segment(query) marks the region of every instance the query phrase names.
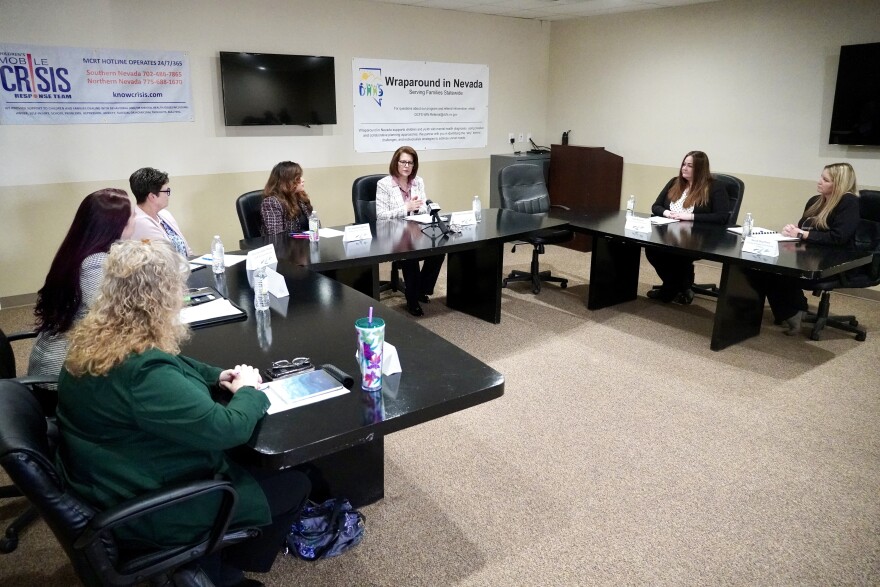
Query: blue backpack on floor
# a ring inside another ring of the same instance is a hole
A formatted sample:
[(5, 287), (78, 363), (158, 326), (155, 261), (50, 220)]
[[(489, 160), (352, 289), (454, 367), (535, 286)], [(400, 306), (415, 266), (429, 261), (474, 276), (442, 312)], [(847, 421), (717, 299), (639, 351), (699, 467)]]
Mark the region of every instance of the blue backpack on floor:
[(313, 561), (339, 555), (358, 544), (362, 540), (365, 529), (365, 516), (351, 507), (348, 499), (328, 499), (321, 504), (310, 503), (303, 508), (298, 519), (293, 524), (287, 538), (287, 551), (304, 560)]

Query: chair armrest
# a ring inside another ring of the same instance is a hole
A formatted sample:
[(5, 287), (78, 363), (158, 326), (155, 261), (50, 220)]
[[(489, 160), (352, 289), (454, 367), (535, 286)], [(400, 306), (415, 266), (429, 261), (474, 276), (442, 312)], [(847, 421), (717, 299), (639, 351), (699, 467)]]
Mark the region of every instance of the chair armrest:
[(130, 523), (141, 517), (164, 509), (173, 505), (179, 504), (214, 493), (222, 493), (222, 499), (211, 531), (205, 554), (212, 552), (217, 543), (223, 538), (232, 516), (238, 497), (230, 482), (223, 480), (210, 480), (208, 481), (189, 481), (180, 483), (130, 499), (96, 515), (74, 544), (74, 548), (82, 550), (92, 547), (101, 537), (103, 533), (118, 526)]
[(34, 376), (24, 376), (11, 379), (20, 383), (28, 387), (31, 387), (36, 385), (53, 384), (58, 384), (58, 376), (32, 375)]
[(15, 333), (7, 334), (6, 337), (10, 342), (32, 338), (36, 338), (39, 332), (36, 331), (24, 331)]

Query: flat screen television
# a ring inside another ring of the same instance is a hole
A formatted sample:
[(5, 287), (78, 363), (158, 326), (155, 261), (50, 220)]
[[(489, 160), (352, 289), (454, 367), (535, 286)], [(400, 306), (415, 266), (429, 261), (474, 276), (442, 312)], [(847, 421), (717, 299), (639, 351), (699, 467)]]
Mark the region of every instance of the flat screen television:
[(334, 57), (235, 52), (220, 52), (220, 70), (222, 85), (225, 126), (278, 125), (302, 125), (337, 124)]
[(880, 43), (846, 45), (841, 48), (829, 139), (829, 144), (854, 145), (880, 145)]

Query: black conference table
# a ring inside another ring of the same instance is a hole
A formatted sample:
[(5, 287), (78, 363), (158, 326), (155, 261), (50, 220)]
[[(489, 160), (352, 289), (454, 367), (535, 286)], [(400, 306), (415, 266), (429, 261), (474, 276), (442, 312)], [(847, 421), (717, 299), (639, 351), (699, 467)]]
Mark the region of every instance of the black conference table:
[(593, 235), (590, 280), (587, 304), (589, 309), (594, 310), (636, 299), (642, 247), (656, 247), (680, 254), (716, 261), (723, 265), (710, 348), (716, 351), (759, 334), (763, 317), (764, 299), (748, 278), (750, 269), (809, 279), (828, 277), (871, 262), (872, 254), (798, 242), (779, 242), (779, 257), (758, 256), (743, 251), (741, 238), (722, 226), (681, 222), (652, 226), (650, 234), (625, 230), (626, 212), (622, 211), (590, 215), (566, 211), (553, 211), (550, 216), (565, 221), (573, 230)]
[(341, 237), (323, 238), (316, 242), (291, 238), (285, 234), (241, 240), (241, 249), (250, 250), (269, 244), (274, 245), (279, 260), (307, 267), (377, 299), (379, 295), (379, 263), (427, 256), (433, 254), (446, 254), (447, 284), (447, 306), (492, 323), (499, 323), (501, 315), (501, 296), (504, 243), (536, 230), (564, 225), (564, 221), (554, 219), (546, 215), (534, 215), (499, 209), (483, 209), (481, 222), (476, 225), (462, 227), (461, 233), (434, 238), (422, 232), (424, 225), (401, 219), (379, 221), (370, 225), (373, 239), (344, 243)]
[(366, 315), (372, 299), (333, 280), (289, 263), (279, 263), (279, 271), (285, 277), (291, 296), (281, 299), (271, 298), (271, 312), (256, 313), (253, 307), (253, 294), (242, 262), (217, 277), (207, 268), (193, 272), (189, 281), (191, 287), (214, 287), (247, 312), (247, 320), (197, 328), (181, 350), (183, 354), (226, 369), (243, 362), (265, 370), (273, 361), (308, 355), (315, 365), (332, 364), (356, 378), (350, 393), (263, 417), (247, 445), (232, 451), (233, 457), (253, 466), (273, 469), (305, 465), (312, 477), (316, 495), (347, 496), (356, 507), (382, 499), (384, 485), (383, 436), (502, 396), (505, 382), (500, 373), (406, 317), (378, 306), (375, 313), (386, 321), (386, 341), (396, 346), (404, 372), (384, 378), (382, 391), (369, 393), (360, 389), (356, 352), (355, 320)]

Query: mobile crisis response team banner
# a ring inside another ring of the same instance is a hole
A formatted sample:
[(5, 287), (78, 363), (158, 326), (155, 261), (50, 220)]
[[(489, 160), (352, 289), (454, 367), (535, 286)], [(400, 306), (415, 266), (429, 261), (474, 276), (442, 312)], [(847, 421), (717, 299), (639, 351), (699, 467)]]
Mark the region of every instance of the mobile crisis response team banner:
[(368, 59), (357, 58), (352, 61), (354, 100), (354, 145), (357, 152), (392, 151), (405, 144), (420, 149), (480, 148), (487, 146), (488, 124), (488, 87), (489, 69), (487, 65)]
[(167, 122), (193, 121), (193, 114), (188, 56), (186, 52), (156, 51), (136, 51), (124, 49), (101, 49), (0, 44), (0, 124), (48, 124)]

